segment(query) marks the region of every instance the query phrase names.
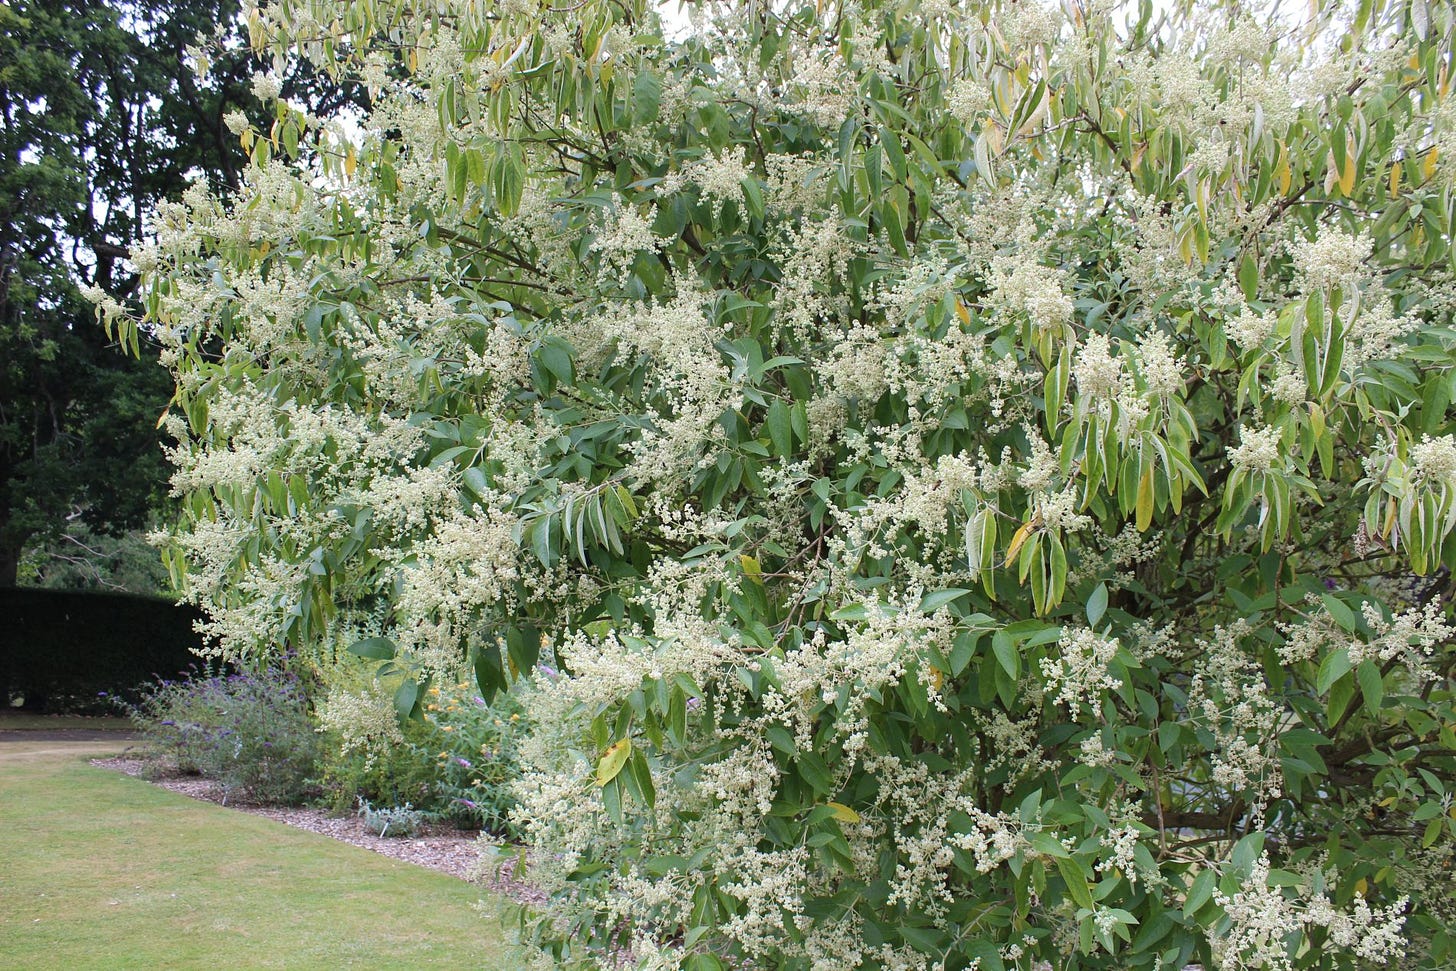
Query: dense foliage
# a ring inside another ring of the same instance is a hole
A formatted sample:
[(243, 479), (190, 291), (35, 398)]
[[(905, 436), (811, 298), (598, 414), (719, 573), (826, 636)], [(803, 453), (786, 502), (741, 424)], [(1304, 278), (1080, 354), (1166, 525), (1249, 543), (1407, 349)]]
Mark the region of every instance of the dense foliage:
[(146, 278), (143, 322), (102, 305), (114, 325), (153, 333), (178, 378), (174, 485), (185, 494), (169, 562), (227, 658), (296, 651), (326, 668), (348, 651), (380, 665), (362, 720), (424, 708), (429, 684), (472, 670), (486, 693), (514, 682), (530, 722), (517, 813), (551, 903), (528, 924), (547, 965), (819, 968), (1438, 968), (1452, 961), (1455, 719), (1449, 569), (1456, 556), (1452, 236), (1456, 140), (1451, 7), (1422, 0), (1249, 5), (989, 2), (699, 3), (676, 40), (641, 0), (588, 0), (558, 9), (531, 2), (282, 2), (248, 14), (252, 41), (282, 72), (302, 59), (372, 94), (367, 117), (317, 118), (287, 101), (271, 74), (254, 87), (274, 108), (269, 124), (227, 119), (253, 159), (235, 196), (195, 191), (158, 214), (162, 237), (131, 256)]
[(112, 696), (136, 703), (143, 696), (145, 685), (158, 677), (173, 677), (193, 665), (202, 640), (193, 629), (200, 612), (163, 598), (104, 593), (0, 587), (0, 692), (0, 704), (54, 713), (107, 713), (113, 711)]
[(503, 694), (488, 703), (468, 682), (427, 689), (422, 718), (400, 721), (391, 698), (381, 696), (371, 678), (356, 677), (348, 685), (342, 671), (331, 670), (332, 689), (316, 712), (325, 737), (320, 779), (325, 800), (337, 811), (351, 810), (363, 801), (377, 807), (396, 808), (407, 804), (417, 811), (467, 829), (486, 830), (504, 839), (513, 835), (509, 814), (514, 805), (512, 787), (521, 776), (516, 752), (523, 725), (514, 696)]

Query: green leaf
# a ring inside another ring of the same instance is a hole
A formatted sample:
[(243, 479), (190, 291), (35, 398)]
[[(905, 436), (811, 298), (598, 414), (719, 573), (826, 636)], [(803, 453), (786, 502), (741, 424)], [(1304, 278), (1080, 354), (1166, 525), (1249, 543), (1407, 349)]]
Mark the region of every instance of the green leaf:
[(769, 406), (766, 423), (775, 454), (784, 458), (791, 458), (794, 450), (792, 424), (790, 410), (781, 399), (777, 399)]
[(968, 589), (952, 588), (943, 590), (934, 591), (924, 596), (919, 606), (922, 613), (930, 614), (970, 593)]
[(889, 163), (892, 172), (898, 181), (903, 182), (907, 180), (907, 161), (898, 134), (882, 127), (880, 131), (880, 143), (884, 150), (886, 159)]
[(475, 466), (465, 470), (462, 474), (462, 485), (477, 497), (484, 497), (490, 489), (486, 473), (482, 468)]
[(628, 764), (629, 787), (635, 796), (649, 809), (655, 807), (655, 786), (648, 761), (644, 753), (639, 749), (634, 749)]
[(1004, 631), (999, 631), (992, 637), (992, 650), (1001, 668), (1013, 682), (1019, 679), (1020, 671), (1020, 660), (1019, 653), (1010, 636)]
[(1217, 875), (1214, 869), (1205, 869), (1200, 872), (1191, 885), (1184, 903), (1183, 912), (1185, 919), (1192, 920), (1205, 903), (1209, 901), (1215, 888)]
[(494, 642), (487, 644), (479, 644), (471, 647), (472, 664), (477, 684), (483, 698), (489, 700), (508, 686), (504, 671), (499, 647)]
[(1351, 608), (1340, 599), (1332, 594), (1321, 594), (1321, 601), (1332, 618), (1341, 629), (1349, 633), (1355, 632), (1358, 628), (1355, 615)]
[(417, 707), (422, 694), (421, 684), (413, 679), (406, 679), (396, 689), (394, 700), (395, 707), (401, 719), (408, 719), (415, 716)]
[(1089, 598), (1086, 607), (1086, 615), (1089, 626), (1095, 629), (1105, 613), (1108, 602), (1108, 591), (1105, 583), (1099, 583)]
[(1259, 266), (1257, 260), (1252, 252), (1246, 252), (1240, 265), (1237, 277), (1246, 300), (1252, 302), (1257, 298), (1259, 279)]
[(538, 352), (538, 358), (545, 369), (562, 385), (570, 385), (573, 380), (573, 369), (570, 352), (563, 346), (553, 341), (544, 342)]
[(374, 660), (391, 660), (396, 656), (397, 648), (394, 642), (389, 638), (381, 636), (375, 636), (356, 641), (347, 648), (348, 652), (362, 658)]
[(534, 667), (539, 659), (541, 643), (541, 631), (535, 627), (523, 623), (511, 626), (507, 629), (505, 637), (508, 657), (515, 675)]
[(1348, 651), (1344, 648), (1338, 648), (1327, 655), (1322, 662), (1318, 671), (1316, 682), (1316, 689), (1319, 694), (1325, 694), (1342, 677), (1351, 670), (1352, 666)]
[(1081, 907), (1092, 909), (1095, 905), (1086, 876), (1083, 870), (1074, 859), (1067, 857), (1060, 857), (1055, 859), (1057, 868), (1074, 902)]
[(639, 72), (633, 83), (633, 97), (632, 101), (633, 125), (637, 127), (645, 126), (656, 119), (660, 110), (662, 86), (656, 72), (649, 70)]
[(1382, 676), (1378, 666), (1373, 660), (1364, 660), (1356, 669), (1356, 675), (1364, 700), (1366, 708), (1373, 712), (1379, 711), (1383, 701), (1384, 688)]
[(776, 724), (771, 724), (765, 730), (765, 735), (771, 746), (788, 756), (793, 757), (797, 755), (798, 749), (793, 736), (784, 726)]

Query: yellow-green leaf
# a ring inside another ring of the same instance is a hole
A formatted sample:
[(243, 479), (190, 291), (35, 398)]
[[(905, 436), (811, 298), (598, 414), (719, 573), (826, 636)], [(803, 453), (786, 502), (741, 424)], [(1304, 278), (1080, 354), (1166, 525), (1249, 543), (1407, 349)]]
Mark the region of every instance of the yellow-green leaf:
[(740, 556), (740, 565), (745, 576), (751, 581), (761, 586), (763, 582), (761, 566), (758, 560), (752, 556), (745, 554)]
[(1005, 566), (1009, 567), (1015, 562), (1017, 555), (1030, 536), (1035, 526), (1034, 522), (1028, 521), (1021, 526), (1013, 536), (1008, 548), (1005, 561)]
[(1154, 510), (1154, 495), (1153, 466), (1150, 461), (1146, 467), (1139, 481), (1136, 503), (1136, 527), (1139, 532), (1144, 532), (1149, 528)]
[(605, 786), (615, 778), (622, 770), (631, 754), (632, 748), (630, 739), (623, 738), (609, 746), (597, 764), (595, 776), (596, 784), (600, 787)]

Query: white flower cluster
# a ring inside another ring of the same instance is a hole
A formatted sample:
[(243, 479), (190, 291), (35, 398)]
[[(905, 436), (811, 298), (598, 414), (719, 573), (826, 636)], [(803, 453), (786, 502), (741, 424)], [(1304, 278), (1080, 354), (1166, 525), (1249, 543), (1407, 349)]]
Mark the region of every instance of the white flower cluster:
[(443, 674), (458, 663), (460, 643), (487, 609), (507, 614), (514, 599), (514, 582), (521, 577), (523, 564), (515, 514), (499, 508), (479, 508), (469, 513), (458, 510), (435, 521), (433, 533), (413, 547), (415, 564), (400, 571), (396, 604), (399, 641)]
[(1447, 435), (1434, 438), (1426, 434), (1421, 441), (1412, 445), (1409, 453), (1413, 480), (1428, 483), (1439, 488), (1456, 489), (1456, 436)]
[(1399, 660), (1414, 686), (1437, 679), (1438, 675), (1430, 666), (1430, 660), (1438, 646), (1456, 636), (1456, 625), (1447, 622), (1441, 605), (1434, 601), (1398, 614), (1387, 621), (1374, 603), (1367, 601), (1362, 607), (1362, 614), (1374, 637), (1368, 642), (1350, 641), (1348, 648), (1351, 663), (1357, 665), (1368, 659), (1383, 663)]
[(1047, 679), (1047, 692), (1056, 694), (1052, 702), (1066, 708), (1073, 719), (1079, 718), (1084, 704), (1095, 713), (1100, 708), (1100, 699), (1104, 691), (1114, 691), (1121, 687), (1121, 681), (1111, 676), (1107, 669), (1120, 647), (1118, 639), (1104, 637), (1087, 628), (1070, 628), (1064, 631), (1059, 642), (1057, 655), (1042, 659), (1040, 665), (1043, 676)]
[(1296, 244), (1292, 251), (1297, 274), (1306, 290), (1347, 288), (1357, 285), (1369, 274), (1364, 265), (1371, 257), (1373, 241), (1369, 235), (1356, 235), (1324, 226), (1314, 240)]
[(835, 54), (822, 51), (805, 51), (793, 67), (792, 81), (795, 97), (782, 106), (787, 110), (804, 115), (816, 125), (834, 129), (850, 114), (857, 93), (855, 84), (843, 61)]
[(271, 102), (280, 96), (282, 89), (282, 81), (276, 74), (259, 72), (252, 75), (251, 87), (254, 97), (263, 102)]
[(962, 78), (953, 83), (947, 98), (947, 106), (951, 115), (962, 124), (971, 129), (978, 128), (992, 104), (991, 94), (985, 82), (969, 78)]
[(591, 245), (591, 250), (601, 255), (600, 280), (615, 281), (625, 286), (637, 257), (643, 253), (656, 253), (666, 241), (651, 231), (656, 217), (656, 206), (648, 206), (645, 214), (636, 207), (616, 198), (613, 209), (603, 217), (600, 229)]
[(405, 743), (393, 701), (376, 682), (364, 690), (351, 690), (337, 686), (331, 689), (318, 710), (319, 730), (338, 733), (343, 754), (359, 754), (364, 756), (366, 769), (391, 748)]
[(1229, 451), (1229, 461), (1233, 466), (1253, 472), (1268, 472), (1280, 463), (1281, 456), (1280, 449), (1281, 436), (1279, 430), (1273, 427), (1251, 428), (1247, 426), (1240, 426), (1240, 444)]
[(1184, 369), (1167, 334), (1158, 329), (1151, 329), (1144, 336), (1138, 347), (1139, 371), (1146, 385), (1148, 395), (1157, 398), (1181, 396), (1185, 385)]
[(1060, 330), (1070, 322), (1074, 309), (1070, 297), (1064, 292), (1060, 272), (1032, 261), (1017, 261), (1008, 272), (1004, 266), (994, 267), (991, 273), (989, 283), (994, 293), (994, 300), (1012, 312), (1024, 314), (1038, 330)]
[(1119, 873), (1127, 879), (1130, 884), (1136, 884), (1139, 877), (1135, 861), (1135, 853), (1142, 834), (1136, 825), (1129, 823), (1119, 828), (1107, 831), (1099, 838), (1099, 846), (1106, 854), (1096, 865), (1096, 872), (1104, 874)]
[(687, 164), (682, 171), (666, 178), (659, 187), (660, 194), (665, 196), (680, 190), (686, 184), (696, 185), (704, 198), (719, 206), (729, 202), (737, 202), (743, 198), (743, 180), (755, 178), (745, 159), (745, 147), (740, 145), (720, 155), (710, 155)]
[(1406, 941), (1402, 931), (1407, 900), (1403, 897), (1387, 907), (1374, 909), (1362, 898), (1357, 898), (1348, 912), (1337, 909), (1323, 892), (1312, 892), (1303, 901), (1270, 884), (1271, 866), (1266, 852), (1259, 857), (1239, 889), (1230, 895), (1216, 889), (1212, 898), (1226, 912), (1229, 929), (1215, 939), (1215, 954), (1220, 971), (1293, 971), (1289, 945), (1292, 938), (1303, 938), (1315, 929), (1325, 930), (1330, 944), (1374, 964), (1384, 965), (1405, 955)]
[(1109, 399), (1116, 398), (1123, 382), (1123, 363), (1120, 357), (1114, 357), (1111, 353), (1110, 342), (1106, 335), (1092, 332), (1078, 347), (1073, 366), (1073, 371), (1077, 389), (1083, 397), (1091, 399)]
[(1242, 646), (1252, 630), (1247, 622), (1242, 620), (1226, 627), (1216, 627), (1209, 638), (1200, 642), (1203, 653), (1189, 692), (1189, 714), (1212, 730), (1216, 740), (1211, 763), (1213, 783), (1225, 792), (1245, 795), (1257, 815), (1265, 804), (1283, 793), (1283, 776), (1278, 760), (1278, 730), (1283, 709), (1269, 694), (1257, 650)]

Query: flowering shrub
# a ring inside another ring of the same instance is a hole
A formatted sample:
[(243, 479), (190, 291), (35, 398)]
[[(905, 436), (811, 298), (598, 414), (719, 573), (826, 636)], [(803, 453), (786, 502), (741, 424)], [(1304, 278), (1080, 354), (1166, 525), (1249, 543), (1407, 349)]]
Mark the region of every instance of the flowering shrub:
[(319, 705), (319, 729), (324, 753), (319, 776), (325, 801), (335, 813), (352, 812), (362, 801), (388, 807), (411, 804), (432, 813), (443, 807), (437, 791), (442, 776), (434, 745), (434, 732), (420, 720), (401, 720), (390, 698), (377, 683), (359, 683), (334, 669), (333, 682)]
[(470, 682), (428, 688), (421, 697), (420, 718), (400, 718), (390, 693), (379, 681), (363, 682), (349, 678), (347, 666), (332, 670), (335, 682), (320, 707), (320, 727), (325, 739), (322, 778), (325, 792), (334, 809), (342, 811), (364, 802), (386, 806), (412, 805), (464, 828), (484, 829), (510, 837), (509, 811), (515, 804), (510, 789), (520, 775), (515, 742), (522, 729), (520, 704), (514, 693), (501, 693), (489, 703)]
[(428, 686), (472, 673), (484, 699), (526, 672), (515, 824), (533, 847), (550, 906), (526, 919), (545, 966), (612, 964), (627, 953), (644, 968), (1259, 968), (1450, 967), (1456, 733), (1450, 574), (1456, 506), (1453, 9), (1424, 0), (1313, 4), (952, 2), (694, 3), (688, 30), (668, 32), (643, 0), (409, 4), (283, 0), (248, 15), (259, 53), (307, 60), (371, 93), (366, 119), (320, 119), (276, 99), (269, 129), (230, 122), (254, 160), (239, 193), (219, 198), (200, 185), (157, 215), (157, 244), (137, 250), (144, 319), (103, 298), (100, 312), (122, 330), (151, 329), (177, 377), (174, 486), (185, 497), (167, 556), (226, 658), (264, 657), (280, 645), (328, 663), (339, 641), (377, 664), (392, 693), (355, 706), (361, 725), (428, 705)]
[(295, 804), (305, 797), (316, 769), (319, 747), (304, 688), (296, 676), (282, 668), (268, 667), (257, 671), (157, 683), (139, 705), (129, 709), (133, 721), (155, 753), (169, 759), (179, 771), (199, 773), (222, 783), (225, 788), (262, 803)]
[(435, 730), (427, 744), (437, 746), (435, 791), (441, 813), (463, 826), (485, 829), (509, 839), (515, 835), (509, 816), (515, 804), (512, 788), (521, 776), (517, 748), (523, 729), (519, 699), (514, 692), (501, 693), (488, 703), (473, 684), (458, 683), (447, 690), (431, 689), (423, 718)]

